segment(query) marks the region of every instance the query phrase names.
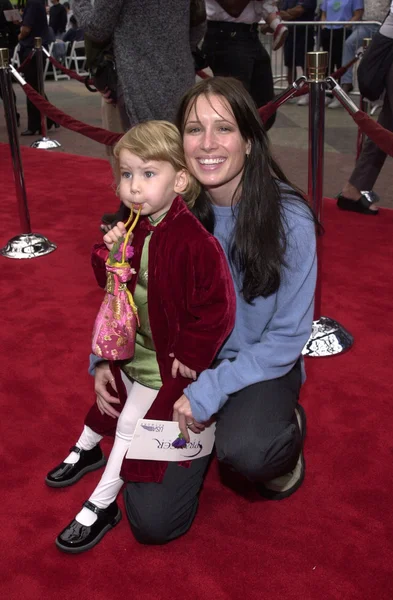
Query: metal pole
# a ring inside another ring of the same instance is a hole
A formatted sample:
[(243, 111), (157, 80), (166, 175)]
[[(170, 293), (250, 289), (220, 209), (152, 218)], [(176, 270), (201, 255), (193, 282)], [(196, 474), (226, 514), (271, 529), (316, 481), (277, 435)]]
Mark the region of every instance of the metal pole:
[(0, 86), (3, 99), (9, 143), (11, 155), (20, 222), (20, 227), (23, 233), (14, 237), (8, 242), (4, 248), (0, 249), (0, 254), (6, 257), (13, 258), (31, 258), (47, 254), (56, 249), (56, 245), (52, 243), (45, 237), (31, 231), (30, 219), (25, 184), (17, 130), (16, 110), (12, 87), (11, 71), (9, 67), (9, 52), (7, 47), (0, 50)]
[(0, 49), (0, 84), (4, 105), (5, 115), (13, 168), (14, 179), (15, 183), (21, 231), (25, 233), (31, 233), (30, 217), (28, 207), (24, 177), (19, 145), (15, 102), (14, 101), (12, 86), (12, 80), (9, 68), (9, 49)]
[[(308, 193), (310, 203), (321, 225), (323, 218), (323, 191), (324, 157), (325, 107), (325, 97), (326, 85), (325, 80), (328, 63), (328, 52), (308, 52), (307, 57), (307, 73), (309, 88), (309, 120)], [(315, 305), (313, 326), (311, 336), (303, 350), (304, 355), (315, 357), (329, 356), (341, 353), (350, 348), (353, 342), (353, 338), (339, 323), (328, 317), (321, 316), (321, 300), (322, 294), (321, 290), (322, 256), (322, 237), (318, 237), (317, 242), (318, 270), (318, 277), (315, 295)]]
[[(43, 56), (42, 37), (35, 37), (34, 40), (35, 45), (34, 50), (36, 61), (38, 92), (41, 96), (45, 98), (44, 81), (44, 65)], [(46, 115), (41, 111), (41, 139), (35, 141), (31, 144), (31, 148), (48, 149), (56, 148), (61, 146), (58, 141), (50, 139), (47, 134), (47, 122)]]

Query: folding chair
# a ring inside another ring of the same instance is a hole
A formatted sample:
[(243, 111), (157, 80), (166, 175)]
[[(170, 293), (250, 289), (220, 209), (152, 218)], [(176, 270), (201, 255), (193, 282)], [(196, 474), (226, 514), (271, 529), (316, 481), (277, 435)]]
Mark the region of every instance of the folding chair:
[[(85, 70), (86, 61), (85, 48), (85, 41), (75, 41), (72, 45), (70, 55), (67, 57), (66, 62), (67, 67), (70, 68), (74, 68), (74, 69), (78, 75), (84, 76), (88, 76), (88, 71)], [(74, 67), (71, 64), (74, 63)]]
[(21, 45), (17, 44), (14, 50), (13, 55), (11, 59), (11, 63), (14, 67), (15, 68), (19, 68), (20, 66), (20, 59), (19, 54), (20, 46)]

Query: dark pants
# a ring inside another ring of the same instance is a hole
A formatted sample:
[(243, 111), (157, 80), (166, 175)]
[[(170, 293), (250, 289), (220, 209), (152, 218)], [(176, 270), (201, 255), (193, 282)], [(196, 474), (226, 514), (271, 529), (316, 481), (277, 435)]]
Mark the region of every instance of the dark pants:
[[(273, 80), (270, 57), (260, 41), (256, 25), (247, 25), (240, 23), (232, 23), (208, 21), (207, 30), (202, 49), (215, 76), (231, 76), (240, 80), (252, 96), (258, 108), (268, 103), (274, 96)], [(273, 125), (275, 118), (274, 114), (265, 125), (267, 130)]]
[[(368, 191), (372, 190), (386, 159), (386, 153), (381, 150), (374, 142), (367, 138), (364, 144), (363, 149), (357, 162), (354, 170), (349, 180), (352, 185), (360, 191)], [(378, 123), (389, 131), (393, 132), (393, 67), (392, 65), (385, 81), (385, 94), (383, 106), (378, 118)]]
[[(227, 402), (217, 416), (216, 443), (217, 456), (219, 461), (254, 482), (265, 482), (290, 472), (295, 466), (301, 449), (302, 439), (294, 411), (297, 404), (301, 382), (300, 360), (289, 373), (281, 378), (252, 385), (230, 396)], [(209, 461), (209, 456), (193, 461), (190, 468), (184, 468), (175, 463), (169, 465), (162, 483), (127, 483), (124, 494), (127, 515), (134, 535), (139, 542), (147, 544), (162, 544), (170, 541), (187, 532), (193, 521), (197, 510), (199, 494)]]
[(314, 42), (313, 27), (301, 26), (297, 26), (295, 27), (290, 27), (284, 47), (284, 63), (286, 67), (293, 69), (298, 66), (303, 68), (304, 72), (306, 69), (306, 53), (312, 51), (314, 46)]
[(329, 63), (328, 72), (329, 74), (338, 69), (342, 66), (342, 58), (345, 39), (351, 34), (351, 30), (342, 28), (336, 29), (328, 29), (326, 28), (322, 30), (321, 39), (321, 43), (323, 50), (329, 52)]
[[(40, 112), (28, 98), (26, 97), (28, 121), (27, 128), (32, 131), (41, 131), (41, 116)], [(25, 67), (22, 74), (27, 82), (36, 90), (38, 91), (38, 78), (36, 58), (34, 55), (32, 59)], [(31, 48), (21, 47), (19, 52), (21, 64), (25, 60), (32, 50)], [(47, 119), (47, 127), (50, 128), (54, 123), (51, 119)]]

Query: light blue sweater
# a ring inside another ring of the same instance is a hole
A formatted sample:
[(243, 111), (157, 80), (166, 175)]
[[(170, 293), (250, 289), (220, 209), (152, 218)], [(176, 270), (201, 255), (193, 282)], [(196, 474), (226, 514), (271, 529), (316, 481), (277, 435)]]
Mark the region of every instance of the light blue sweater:
[[(229, 395), (258, 382), (279, 378), (289, 372), (298, 359), (311, 333), (317, 268), (315, 226), (309, 211), (300, 202), (287, 200), (284, 194), (284, 225), (287, 237), (287, 247), (285, 257), (285, 265), (282, 269), (281, 284), (277, 292), (267, 298), (259, 297), (251, 304), (247, 304), (240, 293), (241, 279), (231, 266), (237, 297), (236, 321), (234, 329), (217, 357), (223, 361), (215, 368), (202, 372), (196, 381), (190, 384), (184, 391), (191, 404), (193, 415), (198, 422), (204, 422), (217, 412), (228, 400)], [(228, 258), (231, 235), (235, 224), (236, 216), (231, 207), (213, 207), (216, 220), (214, 234), (221, 244)]]

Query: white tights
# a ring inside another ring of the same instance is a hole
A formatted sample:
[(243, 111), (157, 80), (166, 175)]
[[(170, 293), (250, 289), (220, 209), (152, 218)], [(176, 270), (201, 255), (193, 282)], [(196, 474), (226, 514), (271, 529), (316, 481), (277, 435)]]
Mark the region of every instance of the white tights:
[[(131, 443), (138, 419), (143, 418), (150, 408), (158, 394), (158, 390), (151, 389), (136, 382), (131, 383), (122, 372), (122, 378), (127, 390), (127, 400), (118, 419), (114, 443), (105, 469), (100, 481), (88, 500), (99, 508), (105, 509), (115, 500), (123, 484), (123, 480), (120, 477), (120, 471), (123, 459)], [(82, 449), (90, 449), (103, 438), (86, 426), (78, 443), (92, 443), (91, 447)], [(87, 526), (93, 524), (97, 517), (92, 511), (84, 507), (76, 517), (77, 521)]]

